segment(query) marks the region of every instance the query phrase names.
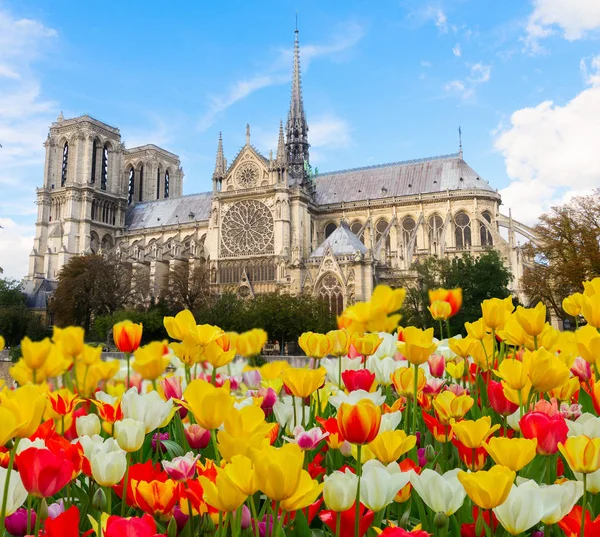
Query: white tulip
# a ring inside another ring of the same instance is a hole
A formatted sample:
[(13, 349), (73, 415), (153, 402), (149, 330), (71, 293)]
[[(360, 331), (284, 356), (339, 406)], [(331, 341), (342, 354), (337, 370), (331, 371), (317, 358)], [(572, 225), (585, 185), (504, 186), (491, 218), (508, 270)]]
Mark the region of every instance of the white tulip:
[(130, 418), (145, 423), (145, 433), (147, 434), (164, 425), (168, 419), (173, 413), (174, 404), (172, 398), (165, 402), (155, 390), (143, 395), (138, 394), (136, 388), (130, 388), (124, 395), (122, 399), (122, 409), (125, 418)]
[(589, 413), (584, 413), (574, 421), (570, 420), (565, 420), (569, 430), (568, 433), (568, 437), (578, 436), (583, 434), (591, 438), (600, 438), (600, 417), (597, 417)]
[(103, 391), (99, 391), (95, 393), (95, 399), (98, 401), (112, 405), (117, 402), (118, 398), (119, 397), (109, 395), (109, 394)]
[(380, 426), (379, 431), (379, 435), (383, 432), (396, 430), (401, 421), (402, 417), (402, 412), (398, 411), (390, 413), (382, 414)]
[[(295, 404), (292, 403), (292, 396), (285, 396), (282, 401), (277, 401), (273, 408), (273, 412), (278, 423), (287, 434), (293, 434), (294, 428), (298, 425), (307, 426), (310, 416), (310, 409), (308, 406), (304, 406), (304, 420), (302, 420), (303, 412), (303, 401), (299, 398), (295, 398)], [(294, 412), (294, 406), (295, 408), (295, 415)]]
[(534, 480), (527, 480), (518, 485), (514, 484), (505, 502), (493, 510), (500, 523), (510, 534), (515, 536), (521, 534), (540, 522), (546, 513), (550, 514), (561, 507), (560, 491), (551, 488), (543, 497), (541, 488)]
[(373, 459), (366, 462), (363, 466), (363, 471), (361, 479), (361, 502), (371, 510), (377, 512), (383, 509), (392, 502), (397, 494), (410, 480), (411, 472), (402, 472), (397, 462), (393, 462), (386, 466), (377, 460)]
[[(339, 387), (338, 381), (339, 377), (339, 358), (322, 358), (320, 365), (326, 369), (326, 377), (329, 382)], [(357, 370), (361, 368), (362, 364), (359, 358), (352, 359), (347, 357), (341, 357), (342, 368), (342, 372), (349, 370)]]
[(32, 447), (38, 448), (39, 449), (43, 449), (47, 447), (44, 440), (40, 438), (37, 438), (33, 441), (27, 438), (23, 438), (18, 444), (16, 451), (16, 455), (20, 454), (24, 451)]
[(100, 444), (94, 447), (98, 448), (92, 454), (90, 460), (93, 478), (100, 486), (113, 486), (121, 481), (125, 473), (127, 467), (126, 452), (120, 448), (117, 442), (112, 437)]
[[(18, 472), (14, 470), (11, 470), (6, 505), (6, 515), (8, 516), (16, 512), (19, 507), (21, 507), (27, 498), (28, 493), (23, 484), (20, 476)], [(0, 467), (0, 505), (3, 501), (5, 484), (6, 480), (9, 475), (7, 468)]]
[(386, 399), (385, 395), (382, 395), (379, 388), (376, 392), (368, 392), (364, 390), (355, 390), (347, 394), (345, 392), (339, 391), (336, 395), (329, 397), (329, 402), (338, 410), (343, 402), (353, 405), (355, 405), (361, 400), (366, 399), (370, 399), (376, 406), (380, 406), (384, 403)]
[(357, 491), (358, 477), (347, 468), (345, 472), (335, 471), (332, 474), (324, 476), (323, 498), (328, 509), (338, 512), (342, 512), (347, 510), (355, 503)]
[(128, 418), (114, 423), (114, 436), (120, 448), (129, 453), (137, 451), (142, 447), (145, 439), (145, 424), (142, 422)]
[[(600, 493), (600, 470), (587, 474), (586, 485), (587, 491), (593, 494), (597, 494)], [(583, 474), (581, 473), (574, 472), (574, 475), (577, 480), (583, 482)]]
[(383, 332), (379, 332), (379, 337), (383, 339), (383, 340), (376, 351), (372, 356), (378, 359), (393, 358), (397, 351), (396, 343), (397, 339), (394, 335), (387, 333)]
[(421, 498), (435, 513), (442, 512), (448, 516), (454, 514), (462, 505), (466, 496), (466, 492), (463, 486), (458, 479), (457, 476), (459, 469), (454, 469), (442, 474), (429, 469), (424, 469), (420, 475), (412, 471), (410, 477), (410, 481), (414, 488)]
[(583, 494), (583, 483), (576, 481), (565, 481), (564, 483), (547, 486), (541, 485), (541, 499), (544, 505), (544, 514), (540, 521), (546, 525), (550, 525), (555, 524), (570, 512), (579, 499)]
[(105, 440), (98, 434), (91, 436), (84, 435), (73, 441), (72, 443), (79, 442), (83, 449), (84, 455), (89, 461), (94, 453), (102, 449), (102, 446)]
[(99, 435), (101, 431), (101, 425), (100, 420), (97, 414), (87, 414), (89, 415), (80, 416), (76, 418), (76, 430), (78, 436), (83, 436), (85, 435), (91, 437), (95, 435)]
[(391, 357), (387, 357), (380, 359), (375, 356), (372, 356), (367, 359), (367, 368), (370, 372), (375, 374), (375, 379), (380, 385), (389, 386), (392, 382), (391, 377), (394, 372), (400, 367), (398, 362)]
[(507, 417), (507, 423), (511, 428), (517, 432), (520, 432), (520, 427), (519, 423), (520, 419), (520, 411), (518, 408), (515, 412)]

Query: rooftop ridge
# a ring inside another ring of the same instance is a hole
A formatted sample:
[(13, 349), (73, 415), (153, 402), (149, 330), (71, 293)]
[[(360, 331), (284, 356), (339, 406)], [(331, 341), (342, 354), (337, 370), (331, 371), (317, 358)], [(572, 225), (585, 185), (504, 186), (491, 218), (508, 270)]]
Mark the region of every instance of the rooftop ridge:
[(187, 194), (176, 197), (159, 199), (152, 200), (148, 200), (141, 202), (136, 202), (134, 207), (144, 206), (152, 203), (171, 202), (175, 202), (183, 198), (188, 198), (200, 196), (208, 196), (212, 197), (213, 193), (211, 191), (202, 192), (194, 193)]
[(67, 126), (78, 122), (85, 121), (89, 121), (97, 123), (117, 133), (120, 133), (120, 129), (109, 124), (90, 115), (86, 113), (82, 115), (70, 118), (60, 118), (52, 123), (52, 126)]
[(450, 154), (406, 160), (374, 165), (353, 168), (320, 173), (314, 176), (315, 179), (322, 177), (342, 174), (351, 172), (383, 168), (393, 166), (416, 164), (429, 161), (442, 160), (452, 158), (459, 158), (459, 153), (452, 153)]

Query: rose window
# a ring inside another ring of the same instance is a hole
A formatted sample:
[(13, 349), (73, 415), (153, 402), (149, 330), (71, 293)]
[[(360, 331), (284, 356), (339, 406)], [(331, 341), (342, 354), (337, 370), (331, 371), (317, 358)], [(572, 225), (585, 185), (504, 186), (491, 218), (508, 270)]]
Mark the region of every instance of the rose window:
[(227, 210), (222, 220), (222, 242), (221, 255), (228, 257), (266, 254), (273, 253), (273, 217), (271, 212), (265, 204), (256, 200), (245, 200), (234, 204)]
[(236, 172), (236, 179), (238, 184), (243, 188), (247, 188), (255, 186), (258, 181), (259, 177), (259, 168), (253, 163), (249, 162), (241, 165)]

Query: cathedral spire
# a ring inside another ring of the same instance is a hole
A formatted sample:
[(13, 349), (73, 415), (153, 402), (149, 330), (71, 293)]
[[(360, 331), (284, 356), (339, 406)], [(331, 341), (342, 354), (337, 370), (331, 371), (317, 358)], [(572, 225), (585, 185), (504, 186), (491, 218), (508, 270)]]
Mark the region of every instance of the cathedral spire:
[(290, 167), (290, 176), (293, 182), (298, 184), (302, 184), (306, 177), (306, 166), (309, 161), (308, 126), (303, 105), (300, 62), (299, 41), (299, 33), (296, 26), (293, 56), (293, 69), (291, 95), (290, 107), (286, 127), (287, 140), (286, 145), (288, 160)]
[(462, 138), (462, 134), (460, 124), (458, 128), (459, 142), (459, 158), (462, 159), (463, 159), (463, 151)]
[(279, 134), (277, 149), (276, 160), (278, 166), (281, 167), (287, 163), (287, 159), (285, 145), (285, 139), (284, 134), (283, 123), (284, 122), (280, 121)]
[(213, 178), (217, 179), (222, 178), (225, 176), (226, 169), (226, 165), (223, 152), (222, 134), (220, 131), (219, 137), (217, 153), (214, 173), (213, 174)]

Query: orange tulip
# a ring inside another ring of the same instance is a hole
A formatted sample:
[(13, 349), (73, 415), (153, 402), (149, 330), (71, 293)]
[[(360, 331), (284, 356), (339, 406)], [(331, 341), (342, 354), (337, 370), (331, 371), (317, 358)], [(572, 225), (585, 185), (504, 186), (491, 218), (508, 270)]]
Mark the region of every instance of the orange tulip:
[(137, 324), (127, 320), (117, 323), (113, 327), (113, 339), (116, 346), (120, 352), (129, 353), (133, 353), (140, 345), (142, 335), (143, 327), (142, 323)]
[(164, 482), (154, 480), (150, 482), (133, 480), (132, 478), (131, 485), (133, 493), (133, 502), (143, 511), (151, 515), (170, 516), (174, 506), (179, 497), (179, 484), (169, 478)]
[(463, 299), (462, 294), (462, 288), (449, 289), (449, 290), (441, 288), (434, 290), (429, 290), (429, 296), (430, 304), (436, 301), (441, 301), (446, 302), (450, 305), (451, 309), (449, 317), (456, 315), (461, 308)]
[(74, 408), (84, 399), (80, 399), (74, 394), (67, 389), (61, 389), (55, 392), (49, 392), (48, 397), (49, 401), (54, 412), (62, 416), (65, 416), (73, 412)]
[[(402, 367), (393, 372), (391, 379), (394, 386), (399, 396), (404, 397), (413, 397), (414, 387), (414, 376), (415, 372), (413, 367)], [(422, 391), (427, 382), (423, 368), (418, 368), (418, 377), (417, 390), (418, 392)]]
[(350, 443), (360, 445), (369, 444), (377, 437), (381, 422), (381, 409), (377, 406), (369, 399), (361, 399), (355, 406), (345, 402), (341, 404), (337, 414), (337, 421), (341, 435)]

